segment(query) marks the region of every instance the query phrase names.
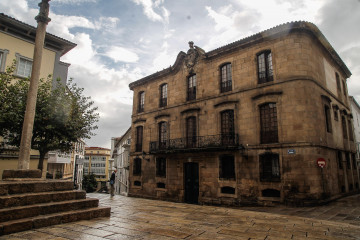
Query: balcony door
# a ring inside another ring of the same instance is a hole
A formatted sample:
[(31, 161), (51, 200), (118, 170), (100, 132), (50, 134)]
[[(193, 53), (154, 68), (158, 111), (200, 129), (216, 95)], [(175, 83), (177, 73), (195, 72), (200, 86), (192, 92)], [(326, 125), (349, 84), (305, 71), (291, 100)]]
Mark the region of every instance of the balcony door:
[(196, 126), (196, 117), (188, 117), (186, 121), (186, 142), (187, 148), (195, 148), (196, 146), (197, 139)]
[(190, 162), (186, 163), (184, 163), (184, 187), (185, 191), (184, 202), (193, 204), (197, 204), (198, 203), (199, 189), (199, 170), (198, 163)]
[(222, 112), (221, 113), (221, 134), (222, 146), (226, 146), (229, 145), (231, 146), (235, 144), (235, 135), (234, 116), (234, 111), (232, 110), (226, 110)]

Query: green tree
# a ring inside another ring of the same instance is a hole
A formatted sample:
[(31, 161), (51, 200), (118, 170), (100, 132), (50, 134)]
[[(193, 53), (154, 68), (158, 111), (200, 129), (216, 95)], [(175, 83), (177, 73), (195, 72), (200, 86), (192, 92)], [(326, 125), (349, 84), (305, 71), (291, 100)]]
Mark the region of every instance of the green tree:
[(95, 191), (97, 187), (97, 183), (95, 174), (91, 173), (91, 174), (83, 176), (82, 186), (83, 190), (84, 190), (88, 193), (93, 192)]
[[(89, 138), (94, 135), (92, 131), (97, 129), (96, 123), (99, 119), (99, 115), (97, 112), (97, 107), (94, 107), (90, 97), (83, 96), (83, 88), (78, 87), (71, 78), (64, 87), (58, 79), (56, 87), (52, 86), (51, 76), (46, 80), (41, 78), (38, 91), (36, 109), (31, 147), (39, 151), (40, 156), (38, 168), (42, 170), (43, 163), (45, 156), (48, 152), (53, 150), (70, 151), (73, 143), (81, 139)], [(15, 63), (4, 72), (0, 74), (0, 135), (7, 139), (9, 144), (15, 146), (20, 146), (22, 127), (26, 106), (26, 101), (29, 84), (29, 79), (20, 78), (20, 79), (14, 77)]]

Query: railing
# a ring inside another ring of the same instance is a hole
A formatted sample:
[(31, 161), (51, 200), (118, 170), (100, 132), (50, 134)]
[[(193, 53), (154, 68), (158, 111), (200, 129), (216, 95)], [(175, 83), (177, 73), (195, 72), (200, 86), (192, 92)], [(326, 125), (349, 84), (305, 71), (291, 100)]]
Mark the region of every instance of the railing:
[(222, 94), (224, 92), (231, 91), (232, 89), (232, 81), (230, 80), (222, 82), (221, 83), (221, 90)]
[(166, 141), (160, 142), (158, 141), (150, 142), (150, 152), (157, 152), (180, 151), (189, 151), (205, 149), (232, 149), (240, 147), (238, 134), (222, 134), (218, 135), (198, 136), (193, 137), (172, 139)]

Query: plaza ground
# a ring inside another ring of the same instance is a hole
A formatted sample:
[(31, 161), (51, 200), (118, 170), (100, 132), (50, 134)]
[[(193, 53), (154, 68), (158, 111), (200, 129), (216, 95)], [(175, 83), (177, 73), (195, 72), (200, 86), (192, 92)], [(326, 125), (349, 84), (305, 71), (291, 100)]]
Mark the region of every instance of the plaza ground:
[(360, 239), (360, 194), (340, 199), (327, 205), (315, 207), (291, 208), (282, 206), (272, 207), (250, 207), (234, 208), (194, 205), (136, 198), (125, 197), (117, 195), (112, 198), (107, 194), (88, 194), (88, 197), (94, 197), (100, 199), (100, 206), (111, 206), (111, 217), (58, 225), (2, 236), (0, 239), (47, 239), (51, 240), (82, 239), (86, 240), (107, 239), (154, 239), (158, 240), (183, 239), (203, 240), (208, 239), (224, 239), (228, 240), (237, 239), (259, 239), (264, 240), (277, 239)]

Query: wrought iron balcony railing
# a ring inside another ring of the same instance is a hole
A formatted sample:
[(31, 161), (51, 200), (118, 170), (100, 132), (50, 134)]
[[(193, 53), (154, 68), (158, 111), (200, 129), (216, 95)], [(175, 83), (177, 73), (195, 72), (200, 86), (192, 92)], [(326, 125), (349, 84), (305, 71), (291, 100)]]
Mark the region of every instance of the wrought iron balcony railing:
[(154, 153), (159, 152), (180, 151), (184, 152), (185, 151), (198, 151), (202, 149), (206, 150), (207, 149), (237, 149), (240, 147), (238, 134), (219, 134), (221, 135), (216, 135), (200, 136), (171, 139), (161, 142), (158, 141), (150, 142), (150, 152)]

